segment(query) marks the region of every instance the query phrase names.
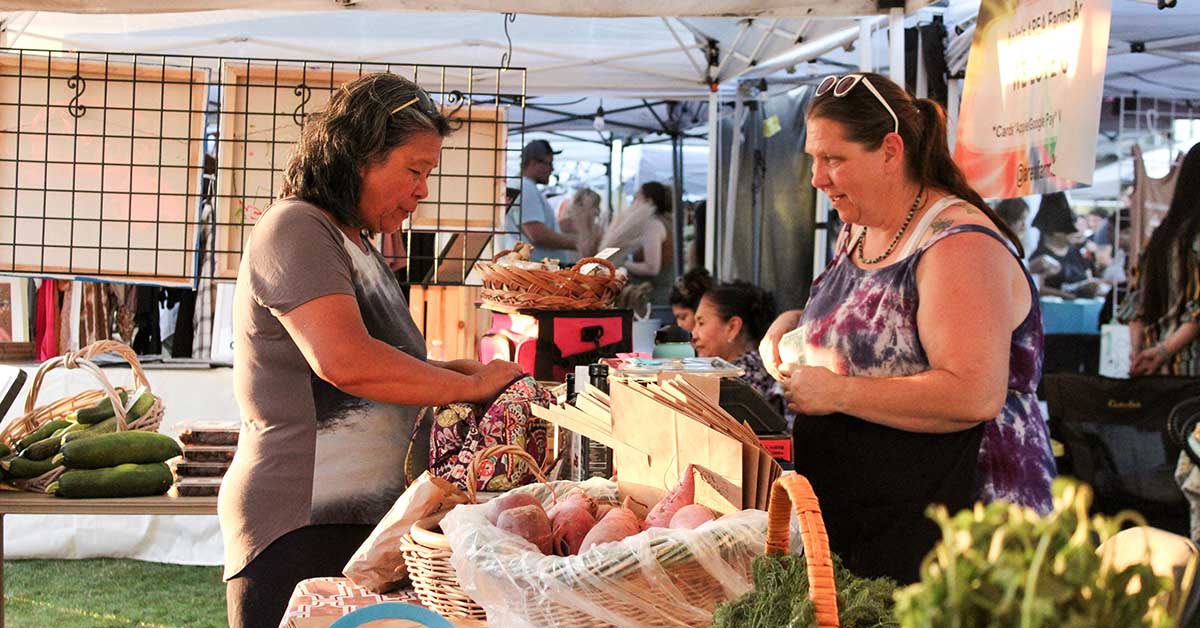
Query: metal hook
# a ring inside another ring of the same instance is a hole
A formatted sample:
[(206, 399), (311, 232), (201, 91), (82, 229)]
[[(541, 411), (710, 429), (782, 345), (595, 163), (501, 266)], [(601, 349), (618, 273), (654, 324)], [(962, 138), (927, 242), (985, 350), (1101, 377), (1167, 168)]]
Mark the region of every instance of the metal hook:
[(504, 15), (503, 27), (504, 25), (504, 32), (507, 42), (507, 51), (501, 57), (500, 65), (502, 70), (508, 70), (510, 66), (512, 57), (512, 40), (508, 29), (508, 25), (515, 22), (517, 13), (507, 12)]
[(304, 83), (300, 83), (293, 90), (295, 95), (301, 97), (301, 101), (295, 109), (292, 115), (294, 123), (298, 126), (303, 126), (305, 118), (307, 114), (302, 112), (305, 106), (311, 98), (312, 90)]
[(74, 90), (76, 95), (72, 98), (67, 107), (69, 114), (75, 118), (82, 118), (86, 113), (87, 107), (79, 103), (80, 98), (86, 90), (86, 81), (78, 73), (67, 79), (67, 87)]
[(453, 118), (467, 103), (465, 95), (459, 90), (451, 90), (446, 96), (446, 102), (449, 104), (457, 104), (457, 106), (444, 116), (447, 118)]

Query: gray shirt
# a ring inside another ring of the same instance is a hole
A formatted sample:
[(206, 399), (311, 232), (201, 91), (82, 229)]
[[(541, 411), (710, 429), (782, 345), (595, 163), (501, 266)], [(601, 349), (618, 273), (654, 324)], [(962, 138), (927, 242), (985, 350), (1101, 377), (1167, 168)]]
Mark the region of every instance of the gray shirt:
[[(508, 212), (505, 218), (505, 231), (514, 233), (505, 234), (501, 239), (501, 249), (511, 249), (517, 240), (528, 241), (519, 225), (534, 222), (541, 222), (555, 232), (559, 232), (556, 214), (538, 188), (536, 182), (528, 177), (522, 177), (521, 190), (518, 200)], [(533, 261), (539, 261), (545, 258), (557, 259), (565, 265), (572, 263), (578, 258), (576, 251), (567, 249), (557, 249), (535, 246), (532, 255)]]
[(380, 254), (369, 244), (365, 252), (335, 225), (331, 216), (309, 203), (289, 198), (272, 205), (255, 227), (240, 264), (234, 303), (234, 388), (242, 419), (238, 450), (219, 493), (219, 515), (225, 550), (225, 579), (235, 576), (275, 539), (302, 526), (333, 523), (376, 524), (406, 487), (404, 463), (418, 408), (387, 404), (351, 396), (317, 377), (278, 317), (318, 297), (334, 294), (354, 295), (369, 335), (425, 360), (425, 345), (397, 282)]

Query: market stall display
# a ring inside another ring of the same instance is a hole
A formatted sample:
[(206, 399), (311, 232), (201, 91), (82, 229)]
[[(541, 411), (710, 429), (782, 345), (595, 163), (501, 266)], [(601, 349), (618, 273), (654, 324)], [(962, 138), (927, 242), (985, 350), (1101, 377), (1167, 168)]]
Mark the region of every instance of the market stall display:
[[(784, 625), (802, 627), (888, 628), (898, 625), (892, 617), (894, 581), (885, 578), (873, 579), (857, 578), (842, 566), (841, 561), (830, 552), (817, 498), (807, 480), (803, 476), (793, 475), (780, 478), (772, 487), (767, 536), (767, 554), (753, 559), (754, 591), (720, 606), (715, 612), (713, 628), (771, 628)], [(803, 557), (789, 553), (790, 519), (794, 509), (806, 550)]]
[[(9, 422), (0, 434), (0, 446), (9, 449), (0, 466), (7, 482), (18, 489), (41, 492), (51, 489), (54, 494), (77, 497), (121, 497), (161, 494), (171, 487), (170, 472), (153, 466), (180, 454), (176, 441), (156, 432), (163, 418), (163, 401), (151, 392), (149, 383), (134, 353), (128, 346), (112, 341), (101, 341), (75, 352), (51, 359), (40, 366), (25, 402), (25, 414)], [(102, 388), (85, 391), (43, 406), (37, 406), (38, 393), (45, 375), (57, 367), (85, 369), (95, 377)], [(129, 362), (134, 376), (134, 389), (115, 388), (91, 358), (112, 351)], [(62, 475), (69, 475), (64, 484), (56, 482)], [(151, 465), (134, 469), (122, 465)]]
[(643, 504), (656, 503), (665, 491), (670, 489), (691, 463), (703, 468), (696, 501), (720, 513), (747, 508), (763, 509), (767, 506), (769, 486), (783, 473), (781, 467), (747, 424), (738, 422), (713, 399), (719, 394), (719, 380), (715, 378), (689, 377), (676, 373), (664, 373), (654, 382), (614, 376), (610, 380), (610, 395), (589, 384), (576, 397), (574, 402), (545, 408), (534, 407), (534, 415), (612, 448), (621, 491)]
[(465, 592), (485, 609), (491, 625), (592, 627), (609, 625), (668, 626), (709, 626), (716, 605), (750, 589), (750, 562), (762, 552), (767, 523), (764, 511), (736, 511), (691, 529), (646, 528), (633, 509), (630, 496), (621, 494), (616, 483), (597, 477), (584, 482), (561, 481), (521, 487), (505, 495), (526, 494), (537, 499), (538, 506), (520, 505), (513, 509), (539, 508), (553, 510), (557, 500), (577, 492), (607, 511), (589, 532), (599, 537), (589, 548), (586, 538), (576, 554), (548, 555), (526, 539), (501, 529), (488, 520), (489, 505), (462, 505), (449, 512), (441, 522), (451, 548), (450, 561)]
[[(448, 508), (413, 523), (410, 532), (400, 539), (399, 548), (405, 569), (421, 603), (446, 617), (484, 620), (486, 616), (484, 609), (465, 592), (451, 563), (452, 551), (448, 540), (440, 528), (440, 521), (452, 509)], [(523, 460), (538, 482), (546, 482), (546, 478), (536, 460), (523, 448), (512, 445), (498, 445), (479, 450), (468, 465), (466, 481), (467, 490), (461, 501), (453, 498), (454, 503), (479, 504), (477, 489), (480, 466), (494, 467), (503, 456)]]

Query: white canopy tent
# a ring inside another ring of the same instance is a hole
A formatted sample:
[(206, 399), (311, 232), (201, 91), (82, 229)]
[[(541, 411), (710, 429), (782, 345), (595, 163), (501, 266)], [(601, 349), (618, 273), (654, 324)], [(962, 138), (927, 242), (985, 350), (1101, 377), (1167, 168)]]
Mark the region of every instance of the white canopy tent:
[[(541, 0), (410, 2), (399, 0), (213, 0), (166, 3), (150, 1), (1, 0), (3, 44), (14, 48), (145, 53), (183, 55), (501, 66), (503, 54), (512, 66), (527, 68), (525, 91), (535, 106), (540, 98), (589, 97), (552, 113), (526, 108), (525, 126), (569, 114), (565, 120), (531, 132), (588, 133), (600, 97), (610, 112), (638, 102), (667, 99), (716, 102), (715, 86), (735, 86), (749, 72), (778, 71), (841, 49), (886, 20), (874, 17), (863, 31), (853, 16), (891, 14), (893, 21), (933, 0), (897, 2), (886, 0), (772, 0), (768, 2), (741, 0), (583, 3)], [(105, 519), (105, 530), (138, 530), (142, 534), (87, 535), (93, 526), (82, 517), (69, 523), (80, 532), (52, 548), (36, 542), (50, 522), (39, 516), (13, 516), (5, 530), (10, 558), (106, 555), (203, 564), (220, 563), (219, 538), (213, 539), (215, 521), (210, 517), (168, 523), (157, 517), (113, 517)], [(607, 115), (610, 131), (626, 125), (649, 127), (663, 117), (661, 105), (645, 108)], [(181, 416), (217, 418), (202, 404), (178, 403), (171, 410)], [(708, 127), (715, 120), (712, 106), (694, 121)], [(709, 169), (705, 188), (712, 192), (716, 173)], [(827, 66), (819, 61), (805, 69), (816, 72)], [(147, 529), (171, 530), (167, 535), (146, 534)], [(830, 70), (845, 68), (844, 61), (828, 64)], [(501, 12), (518, 13), (513, 22)], [(63, 382), (68, 388), (88, 382)]]
[[(746, 71), (789, 51), (855, 25), (853, 18), (822, 19), (798, 18), (667, 17), (673, 3), (667, 2), (658, 17), (595, 18), (520, 14), (510, 24), (501, 13), (425, 13), (360, 10), (295, 12), (247, 10), (138, 14), (70, 14), (28, 10), (5, 15), (6, 45), (12, 47), (321, 60), (394, 62), (444, 65), (502, 65), (502, 57), (511, 50), (509, 65), (527, 69), (526, 92), (531, 95), (564, 94), (643, 98), (706, 98), (713, 83), (730, 83)], [(440, 11), (454, 10), (460, 3), (447, 3)], [(846, 10), (869, 3), (849, 2)]]

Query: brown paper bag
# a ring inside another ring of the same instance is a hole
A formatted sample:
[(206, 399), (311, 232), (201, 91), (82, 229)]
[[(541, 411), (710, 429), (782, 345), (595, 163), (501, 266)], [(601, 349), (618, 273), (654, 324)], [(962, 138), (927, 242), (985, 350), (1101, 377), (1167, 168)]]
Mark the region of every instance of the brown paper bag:
[(386, 592), (399, 587), (407, 580), (407, 572), (400, 549), (400, 542), (417, 520), (450, 510), (456, 505), (468, 503), (467, 495), (456, 486), (426, 471), (410, 485), (344, 567), (343, 574), (356, 585), (378, 593)]

